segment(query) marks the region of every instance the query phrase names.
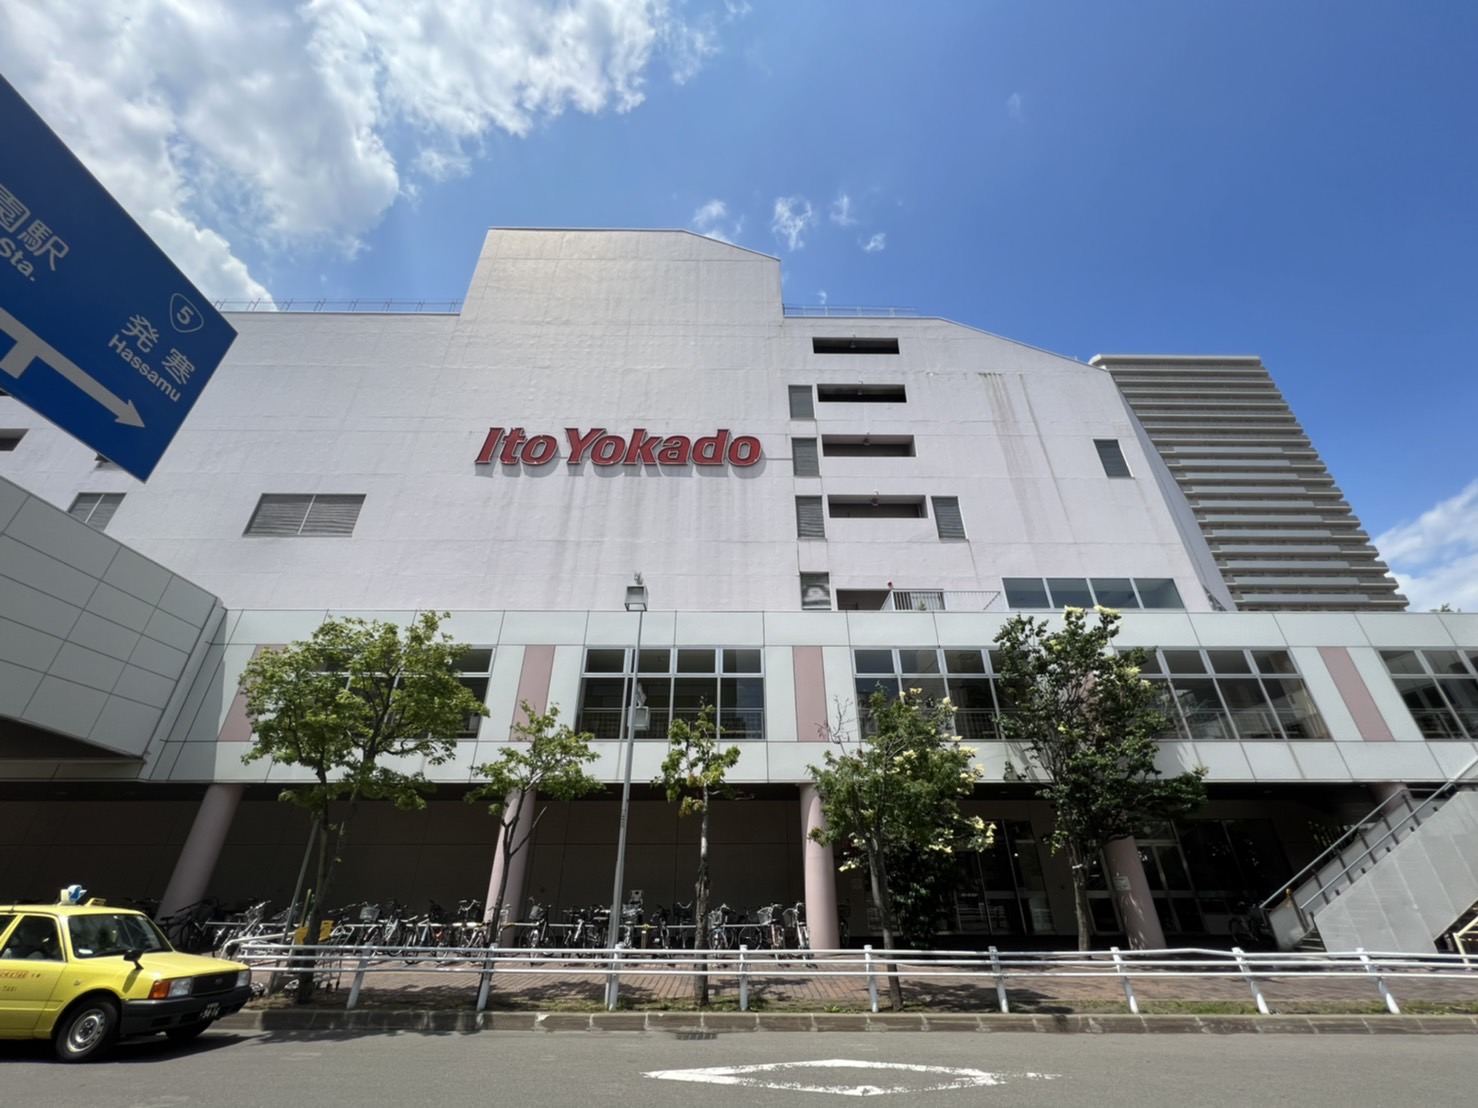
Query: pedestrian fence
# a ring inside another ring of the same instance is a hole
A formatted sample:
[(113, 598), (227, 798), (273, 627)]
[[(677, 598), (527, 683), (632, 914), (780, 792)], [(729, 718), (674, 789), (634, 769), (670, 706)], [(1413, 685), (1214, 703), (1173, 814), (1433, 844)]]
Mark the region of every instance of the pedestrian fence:
[(285, 936), (258, 936), (227, 943), (220, 955), (250, 964), (255, 972), (296, 976), (311, 968), (317, 980), (334, 988), (349, 980), (346, 1008), (357, 1007), (366, 980), (381, 982), (408, 975), (478, 975), (476, 1010), (485, 1010), (494, 978), (606, 975), (606, 1007), (617, 1008), (622, 975), (706, 977), (712, 982), (734, 981), (740, 1010), (749, 1011), (751, 987), (756, 979), (848, 980), (867, 987), (871, 1011), (878, 1012), (880, 990), (886, 992), (892, 973), (905, 983), (993, 984), (998, 1010), (1009, 1013), (1008, 988), (1031, 982), (1096, 979), (1117, 981), (1130, 1013), (1141, 1011), (1134, 983), (1147, 981), (1241, 979), (1260, 1013), (1270, 1014), (1262, 983), (1314, 977), (1321, 981), (1351, 979), (1369, 982), (1392, 1014), (1402, 1014), (1391, 981), (1460, 981), (1470, 984), (1478, 998), (1478, 961), (1459, 955), (1364, 951), (1271, 953), (1191, 948), (1073, 952), (961, 951), (875, 950), (872, 946), (842, 950), (786, 950), (636, 951), (623, 945), (613, 950), (534, 949), (515, 947), (424, 948), (287, 944)]

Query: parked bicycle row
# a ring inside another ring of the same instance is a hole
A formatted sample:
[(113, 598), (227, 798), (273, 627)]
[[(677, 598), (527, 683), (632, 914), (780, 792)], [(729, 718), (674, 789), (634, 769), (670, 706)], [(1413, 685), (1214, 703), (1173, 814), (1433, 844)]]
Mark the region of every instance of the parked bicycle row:
[[(707, 914), (708, 947), (715, 949), (809, 950), (811, 944), (803, 902), (788, 907), (777, 902), (751, 911), (721, 904)], [(513, 925), (516, 945), (538, 949), (598, 949), (610, 945), (610, 909), (601, 905), (563, 909), (563, 921), (553, 920), (546, 906), (531, 899), (524, 919)], [(623, 907), (618, 940), (633, 949), (692, 949), (697, 933), (692, 902), (670, 906), (629, 903)]]

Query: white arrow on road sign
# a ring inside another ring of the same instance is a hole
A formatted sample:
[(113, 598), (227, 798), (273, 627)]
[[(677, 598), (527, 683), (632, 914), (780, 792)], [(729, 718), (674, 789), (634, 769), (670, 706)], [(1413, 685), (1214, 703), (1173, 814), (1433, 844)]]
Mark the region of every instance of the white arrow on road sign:
[(113, 414), (117, 423), (142, 428), (144, 423), (132, 401), (124, 401), (75, 364), (53, 348), (8, 312), (0, 308), (0, 330), (9, 335), (15, 344), (0, 361), (0, 370), (17, 379), (37, 360), (47, 365)]
[[(1060, 1075), (1027, 1072), (1010, 1074), (963, 1068), (841, 1059), (652, 1071), (643, 1075), (655, 1079), (854, 1096), (876, 1096), (1002, 1085), (1013, 1079), (1048, 1080)], [(886, 1083), (842, 1084), (823, 1084), (781, 1079), (786, 1072), (805, 1069), (836, 1070), (890, 1071), (893, 1080)]]

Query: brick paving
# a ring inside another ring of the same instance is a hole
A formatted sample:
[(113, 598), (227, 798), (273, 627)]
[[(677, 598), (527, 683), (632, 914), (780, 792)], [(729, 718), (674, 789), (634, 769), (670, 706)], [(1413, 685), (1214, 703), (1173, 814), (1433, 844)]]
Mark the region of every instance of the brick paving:
[[(841, 976), (823, 959), (810, 963), (795, 959), (780, 961), (777, 972), (759, 967), (749, 980), (750, 1008), (762, 1012), (865, 1011), (870, 1004), (867, 983), (860, 975)], [(493, 1010), (553, 1011), (602, 1007), (607, 974), (596, 965), (498, 964), (491, 983), (489, 1005)], [(368, 973), (358, 1002), (361, 1008), (471, 1008), (481, 980), (477, 968), (431, 971), (393, 962), (385, 970)], [(1114, 976), (1076, 977), (1068, 967), (1007, 979), (1011, 1012), (1047, 1013), (1128, 1011), (1122, 981)], [(1384, 1011), (1374, 978), (1352, 966), (1351, 975), (1315, 972), (1257, 978), (1273, 1012)], [(1252, 993), (1243, 977), (1189, 978), (1142, 968), (1132, 975), (1133, 989), (1143, 1011), (1252, 1010)], [(944, 1013), (997, 1012), (998, 1004), (994, 978), (930, 973), (927, 977), (911, 975), (904, 962), (904, 993), (908, 1008)], [(1478, 1014), (1478, 968), (1476, 964), (1460, 979), (1436, 979), (1424, 974), (1387, 976), (1386, 983), (1403, 1009), (1430, 1010), (1434, 1006)], [(649, 1009), (684, 1007), (692, 1004), (692, 974), (642, 971), (640, 958), (620, 978), (622, 1006)], [(739, 984), (731, 972), (712, 978), (709, 993), (715, 1006), (731, 1009), (737, 1005)], [(343, 1008), (353, 979), (346, 971), (335, 989), (315, 997), (314, 1006)], [(879, 975), (878, 987), (883, 1006), (887, 1007), (887, 980)]]

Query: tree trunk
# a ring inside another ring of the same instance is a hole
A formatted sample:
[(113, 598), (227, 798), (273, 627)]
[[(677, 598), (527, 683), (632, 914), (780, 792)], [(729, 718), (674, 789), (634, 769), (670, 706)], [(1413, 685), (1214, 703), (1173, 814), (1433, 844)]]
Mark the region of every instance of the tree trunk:
[[(708, 853), (709, 811), (705, 801), (702, 813), (700, 827), (699, 862), (695, 888), (694, 915), (694, 951), (706, 949), (709, 945), (707, 919), (709, 896), (709, 866)], [(709, 982), (706, 962), (697, 964), (693, 982), (695, 1004), (699, 1007), (706, 1007), (709, 1002)]]
[[(318, 857), (315, 869), (315, 885), (312, 894), (312, 905), (307, 917), (303, 943), (306, 948), (316, 946), (324, 914), (325, 897), (330, 876), (330, 849), (331, 828), (326, 814), (319, 819)], [(306, 1004), (314, 992), (316, 955), (306, 953), (298, 960), (302, 968), (297, 977), (296, 1003)]]
[(1077, 929), (1078, 947), (1079, 951), (1088, 951), (1091, 946), (1091, 913), (1087, 893), (1088, 871), (1085, 852), (1081, 844), (1074, 840), (1070, 840), (1067, 849), (1072, 876)]
[[(868, 846), (869, 870), (873, 902), (879, 914), (881, 923), (884, 952), (890, 952), (895, 949), (896, 944), (890, 891), (883, 844), (880, 837), (870, 840)], [(903, 1008), (903, 992), (896, 964), (888, 963), (887, 968), (888, 984), (891, 1010), (900, 1012)]]

